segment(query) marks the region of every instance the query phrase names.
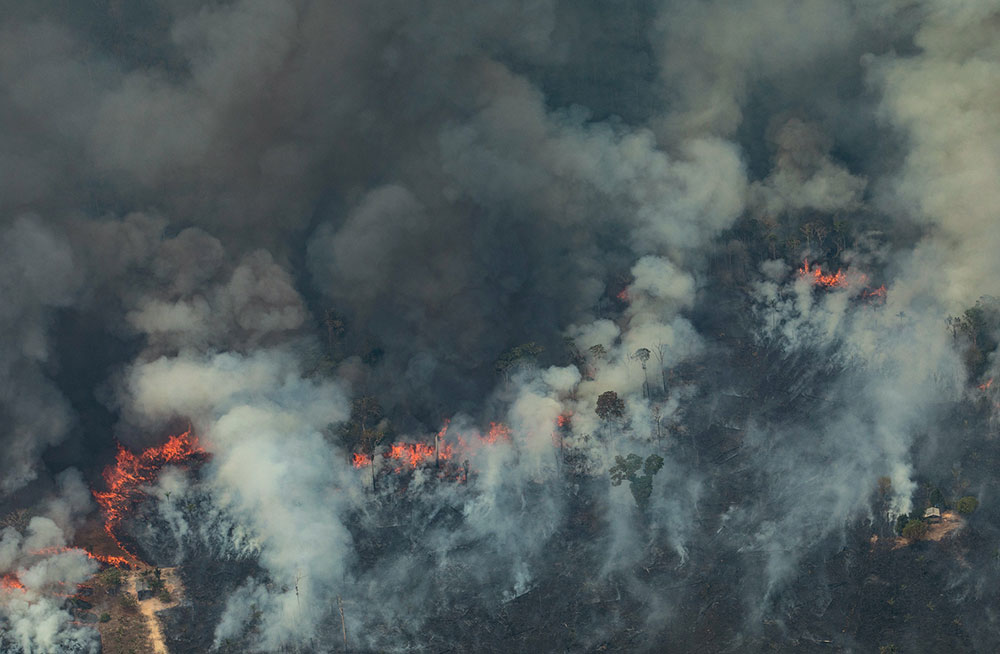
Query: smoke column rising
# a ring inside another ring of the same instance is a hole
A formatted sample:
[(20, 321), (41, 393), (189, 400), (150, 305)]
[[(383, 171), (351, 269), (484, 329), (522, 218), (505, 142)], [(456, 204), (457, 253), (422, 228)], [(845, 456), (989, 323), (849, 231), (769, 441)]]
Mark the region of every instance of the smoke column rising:
[[(6, 2), (0, 26), (0, 228), (2, 293), (0, 510), (34, 507), (29, 526), (2, 531), (0, 572), (17, 571), (29, 594), (52, 578), (76, 584), (94, 569), (70, 550), (41, 564), (24, 563), (27, 541), (44, 537), (62, 547), (93, 504), (51, 498), (98, 479), (116, 440), (138, 450), (189, 424), (213, 457), (195, 473), (166, 472), (148, 494), (157, 520), (135, 537), (166, 562), (192, 566), (205, 559), (250, 562), (202, 633), (203, 647), (322, 651), (340, 634), (339, 598), (353, 645), (373, 651), (524, 647), (492, 630), (529, 598), (556, 617), (571, 594), (584, 606), (616, 605), (574, 627), (562, 648), (586, 650), (620, 639), (625, 624), (645, 632), (629, 646), (653, 650), (669, 635), (689, 634), (687, 606), (724, 604), (738, 613), (712, 651), (755, 646), (764, 624), (785, 624), (800, 600), (801, 571), (836, 548), (863, 521), (909, 512), (920, 475), (937, 474), (944, 420), (968, 396), (971, 371), (944, 320), (997, 293), (997, 7), (994, 2), (690, 1), (446, 3), (263, 1), (74, 4)], [(359, 398), (376, 397), (383, 412), (369, 425), (393, 440), (458, 448), (448, 465), (397, 473), (386, 456), (357, 471), (343, 434)], [(93, 643), (59, 608), (0, 589), (0, 619), (22, 651), (57, 651), (63, 642)], [(626, 453), (662, 456), (646, 509), (638, 510), (628, 484), (608, 485), (608, 470)], [(823, 289), (795, 271), (809, 258), (828, 273), (842, 267), (846, 283)], [(595, 414), (599, 396), (610, 389), (623, 399), (623, 416), (610, 421)], [(540, 349), (498, 370), (505, 354), (530, 342)], [(884, 508), (872, 499), (880, 476), (892, 480)], [(736, 580), (729, 590), (696, 592), (716, 576)], [(509, 438), (484, 439), (492, 421), (509, 427)], [(448, 631), (459, 612), (475, 630)]]

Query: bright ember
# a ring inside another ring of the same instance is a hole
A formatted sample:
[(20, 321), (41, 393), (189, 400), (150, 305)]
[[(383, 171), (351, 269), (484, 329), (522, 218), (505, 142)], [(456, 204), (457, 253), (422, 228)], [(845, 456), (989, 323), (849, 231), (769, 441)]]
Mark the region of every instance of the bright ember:
[(833, 274), (824, 274), (820, 267), (811, 268), (807, 258), (802, 266), (798, 270), (799, 278), (810, 278), (812, 284), (827, 287), (843, 287), (847, 286), (847, 278), (844, 272), (840, 270)]
[(0, 577), (0, 589), (7, 590), (25, 590), (24, 586), (14, 574), (7, 574)]
[(490, 444), (494, 444), (501, 440), (510, 442), (512, 431), (509, 427), (502, 423), (490, 422), (490, 429), (487, 435), (483, 437), (483, 440)]
[(428, 445), (420, 443), (394, 443), (385, 457), (406, 463), (411, 467), (416, 467), (426, 460), (433, 459), (435, 454), (435, 449)]
[[(443, 427), (436, 435), (434, 444), (398, 442), (391, 445), (381, 455), (384, 460), (395, 462), (394, 471), (399, 472), (407, 468), (414, 469), (429, 463), (437, 464), (454, 459), (458, 454), (469, 451), (469, 444), (462, 435), (456, 436), (458, 444), (454, 445), (445, 441), (450, 421), (446, 421)], [(502, 423), (491, 422), (489, 431), (485, 434), (478, 434), (478, 439), (482, 444), (493, 445), (502, 441), (510, 441), (512, 430)], [(368, 454), (354, 452), (351, 462), (354, 468), (359, 469), (371, 465), (374, 457)]]

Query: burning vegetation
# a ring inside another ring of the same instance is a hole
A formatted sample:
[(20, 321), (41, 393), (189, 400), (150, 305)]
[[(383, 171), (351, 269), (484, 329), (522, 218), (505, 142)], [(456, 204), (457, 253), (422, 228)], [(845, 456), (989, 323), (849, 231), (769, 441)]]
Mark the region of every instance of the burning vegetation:
[(372, 454), (356, 452), (351, 455), (351, 461), (354, 468), (359, 469), (372, 465), (377, 456), (390, 465), (393, 472), (398, 473), (427, 466), (433, 466), (442, 470), (442, 478), (448, 478), (450, 472), (461, 472), (455, 479), (465, 479), (469, 459), (473, 457), (479, 448), (509, 442), (513, 433), (509, 426), (499, 422), (491, 422), (489, 429), (484, 432), (462, 433), (454, 434), (449, 442), (448, 434), (451, 420), (446, 420), (442, 428), (435, 436), (433, 445), (416, 442), (396, 442), (384, 447)]
[[(158, 624), (139, 610), (164, 605), (160, 648), (177, 652), (588, 651), (1000, 651), (994, 616), (1000, 611), (1000, 384), (1000, 303), (995, 172), (999, 156), (997, 3), (971, 0), (963, 11), (938, 11), (934, 2), (664, 2), (499, 4), (300, 2), (295, 0), (151, 3), (146, 9), (60, 0), (5, 7), (0, 169), (2, 309), (0, 508), (31, 508), (0, 527), (0, 653), (150, 651), (142, 639), (73, 644), (86, 602), (122, 602), (107, 615), (106, 640), (132, 620), (137, 634)], [(147, 428), (151, 437), (183, 417), (195, 427), (146, 450), (115, 447), (111, 434)], [(168, 589), (168, 576), (184, 583), (184, 605), (143, 595)], [(193, 433), (211, 437), (213, 463), (190, 475), (173, 474), (209, 456)], [(73, 493), (62, 488), (65, 472), (80, 477)], [(178, 564), (164, 579), (146, 567)]]
[[(119, 547), (134, 559), (138, 559), (136, 553), (129, 550), (119, 538), (118, 528), (125, 516), (144, 496), (146, 487), (154, 483), (163, 466), (183, 464), (204, 459), (208, 455), (190, 431), (170, 437), (164, 445), (151, 447), (136, 455), (119, 444), (115, 463), (106, 467), (103, 476), (107, 491), (93, 491), (93, 495), (104, 514), (104, 529)], [(128, 565), (129, 561), (123, 557), (100, 557), (101, 561), (118, 566)]]
[(830, 288), (842, 288), (848, 285), (847, 275), (839, 268), (836, 273), (830, 273), (824, 274), (821, 268), (818, 266), (811, 267), (807, 258), (797, 272), (800, 278), (807, 279), (813, 284), (818, 286)]
[[(178, 583), (166, 584), (161, 581), (161, 569), (147, 565), (134, 550), (127, 548), (121, 533), (123, 520), (134, 510), (165, 466), (186, 464), (203, 459), (208, 455), (189, 431), (169, 438), (165, 443), (135, 454), (120, 446), (113, 465), (107, 466), (103, 475), (107, 490), (90, 490), (103, 512), (103, 526), (88, 520), (75, 531), (76, 546), (68, 545), (60, 534), (50, 531), (55, 525), (50, 518), (13, 516), (16, 525), (0, 531), (5, 549), (14, 556), (14, 569), (0, 573), (0, 606), (17, 599), (39, 620), (64, 623), (58, 644), (46, 649), (23, 648), (11, 650), (4, 634), (8, 626), (0, 619), (0, 651), (92, 652), (99, 637), (102, 651), (112, 654), (133, 651), (167, 652), (156, 611), (174, 606), (182, 588)], [(123, 554), (96, 553), (95, 550), (115, 549)], [(85, 493), (86, 488), (80, 479), (78, 492)], [(139, 588), (139, 577), (147, 581)]]
[(807, 280), (814, 286), (826, 289), (858, 289), (857, 296), (869, 304), (881, 305), (885, 303), (887, 291), (884, 284), (874, 288), (868, 285), (869, 281), (868, 276), (862, 273), (850, 276), (839, 267), (835, 273), (825, 272), (819, 265), (811, 265), (808, 259), (804, 259), (803, 264), (796, 270), (798, 278)]
[(0, 576), (0, 590), (16, 590), (25, 591), (25, 586), (21, 583), (16, 574), (11, 573)]

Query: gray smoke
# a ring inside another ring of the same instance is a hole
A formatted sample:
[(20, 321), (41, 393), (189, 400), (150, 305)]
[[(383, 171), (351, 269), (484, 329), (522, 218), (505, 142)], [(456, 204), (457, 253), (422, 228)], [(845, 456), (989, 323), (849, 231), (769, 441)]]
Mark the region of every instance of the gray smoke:
[(21, 531), (10, 525), (0, 531), (0, 576), (17, 581), (20, 586), (4, 584), (0, 589), (0, 648), (6, 652), (98, 652), (100, 648), (97, 632), (93, 627), (76, 623), (64, 606), (66, 591), (91, 578), (97, 570), (97, 565), (83, 550), (67, 547), (67, 537), (71, 537), (78, 518), (92, 508), (89, 494), (77, 470), (69, 469), (58, 477), (59, 492), (44, 501), (44, 515), (33, 516)]
[[(1, 325), (0, 504), (44, 507), (25, 533), (4, 530), (0, 572), (17, 570), (31, 594), (54, 580), (75, 584), (94, 570), (69, 552), (33, 564), (24, 543), (44, 536), (63, 545), (92, 506), (84, 495), (117, 440), (138, 449), (189, 423), (213, 457), (195, 474), (166, 471), (150, 494), (157, 520), (136, 537), (150, 541), (160, 527), (173, 538), (172, 564), (205, 553), (258, 566), (224, 602), (210, 642), (268, 651), (333, 642), (339, 630), (338, 599), (357, 645), (379, 651), (437, 647), (421, 639), (467, 589), (469, 611), (480, 620), (574, 575), (558, 567), (585, 560), (598, 604), (606, 587), (642, 602), (642, 624), (679, 630), (688, 590), (720, 559), (736, 561), (747, 634), (787, 603), (802, 566), (865, 520), (906, 513), (948, 412), (969, 397), (969, 369), (944, 321), (997, 290), (998, 125), (995, 2), (680, 0), (618, 3), (508, 1), (484, 4), (288, 0), (77, 5), (5, 3), (0, 28), (0, 142)], [(377, 397), (391, 440), (430, 443), (449, 419), (448, 443), (462, 442), (471, 474), (442, 481), (430, 467), (403, 478), (379, 455), (371, 469), (355, 470), (339, 433), (356, 398)], [(44, 599), (3, 608), (20, 649), (45, 651), (86, 638)], [(604, 483), (617, 455), (663, 456), (647, 509), (638, 512), (628, 486)], [(619, 615), (606, 615), (575, 635), (577, 648), (595, 647), (615, 632)], [(824, 290), (795, 271), (805, 262), (847, 275), (845, 285)], [(622, 397), (623, 416), (601, 419), (594, 408), (606, 390)], [(528, 342), (542, 350), (497, 373), (504, 353)], [(662, 588), (637, 571), (668, 566), (679, 586)], [(510, 439), (487, 445), (479, 437), (494, 420), (511, 427)], [(886, 507), (872, 501), (880, 477), (892, 480)], [(60, 472), (61, 500), (42, 497)]]

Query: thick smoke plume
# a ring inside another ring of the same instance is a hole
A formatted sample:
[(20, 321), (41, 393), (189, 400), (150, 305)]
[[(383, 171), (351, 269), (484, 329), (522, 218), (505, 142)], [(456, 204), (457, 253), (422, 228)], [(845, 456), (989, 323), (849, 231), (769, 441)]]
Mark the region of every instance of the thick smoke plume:
[[(0, 560), (0, 650), (18, 652), (97, 651), (95, 631), (75, 623), (50, 590), (83, 582), (98, 569), (83, 551), (68, 546), (82, 521), (98, 519), (88, 496), (119, 443), (137, 452), (190, 428), (211, 456), (188, 471), (166, 468), (122, 527), (151, 563), (184, 569), (195, 609), (166, 618), (168, 637), (201, 651), (327, 651), (341, 645), (360, 651), (755, 651), (806, 643), (869, 652), (889, 643), (855, 623), (891, 555), (896, 518), (966, 494), (980, 498), (958, 548), (996, 539), (995, 483), (988, 472), (996, 437), (1000, 275), (1000, 97), (996, 1), (776, 0), (446, 3), (280, 0), (78, 3), (5, 3), (0, 24), (0, 262), (1, 514)], [(995, 649), (995, 565), (965, 550), (935, 569), (958, 627), (940, 646)], [(923, 641), (895, 624), (883, 628), (901, 644)]]
[(0, 533), (0, 645), (4, 651), (47, 652), (99, 652), (99, 644), (92, 628), (77, 624), (64, 605), (64, 596), (77, 585), (89, 579), (97, 571), (97, 564), (81, 549), (67, 548), (66, 538), (71, 537), (76, 524), (75, 517), (92, 508), (89, 495), (77, 470), (70, 469), (58, 476), (59, 494), (48, 499), (43, 504), (44, 515), (36, 515), (22, 525), (7, 525)]

